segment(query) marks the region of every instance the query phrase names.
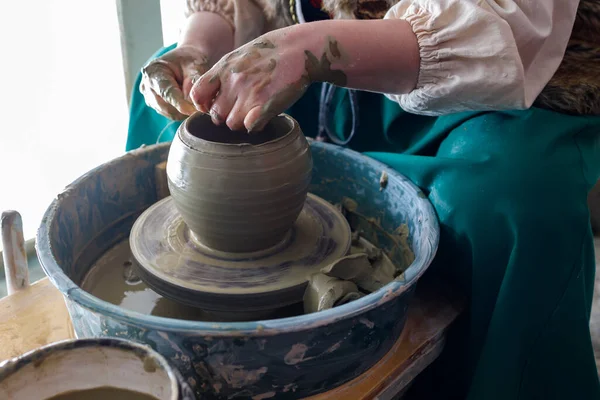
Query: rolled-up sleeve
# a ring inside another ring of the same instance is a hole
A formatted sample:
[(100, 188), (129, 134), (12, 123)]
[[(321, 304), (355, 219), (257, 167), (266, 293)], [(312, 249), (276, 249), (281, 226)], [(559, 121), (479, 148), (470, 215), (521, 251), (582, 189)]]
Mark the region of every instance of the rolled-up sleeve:
[(579, 0), (401, 0), (386, 13), (386, 19), (403, 19), (410, 23), (417, 38), (420, 49), (420, 71), (416, 88), (408, 94), (386, 94), (389, 98), (398, 102), (402, 108), (409, 112), (426, 115), (440, 115), (466, 111), (521, 109), (529, 108), (561, 64), (573, 26)]
[(278, 3), (271, 0), (186, 0), (186, 17), (196, 12), (210, 12), (218, 14), (226, 20), (234, 29), (234, 47), (238, 47), (269, 31), (283, 27), (290, 24)]

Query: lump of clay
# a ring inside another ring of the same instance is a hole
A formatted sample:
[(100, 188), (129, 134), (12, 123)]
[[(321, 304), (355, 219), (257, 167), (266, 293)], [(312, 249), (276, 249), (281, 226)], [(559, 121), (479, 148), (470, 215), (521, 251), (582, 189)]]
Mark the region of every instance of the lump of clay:
[(363, 296), (359, 291), (357, 287), (353, 282), (341, 280), (321, 273), (318, 273), (311, 276), (306, 290), (304, 296), (304, 312), (307, 314), (332, 308), (349, 302), (357, 299)]
[(355, 283), (358, 287), (368, 292), (373, 292), (378, 290), (382, 287), (391, 282), (394, 278), (393, 272), (387, 268), (387, 263), (375, 263), (375, 267), (370, 262), (368, 253), (355, 253), (341, 258), (321, 270), (322, 273), (328, 276)]
[[(356, 231), (352, 233), (352, 241), (351, 254), (355, 254), (366, 253), (368, 257), (369, 261), (373, 262), (381, 260), (384, 256), (383, 251), (379, 248), (375, 246), (362, 237), (360, 232)], [(394, 269), (392, 269), (392, 275)]]

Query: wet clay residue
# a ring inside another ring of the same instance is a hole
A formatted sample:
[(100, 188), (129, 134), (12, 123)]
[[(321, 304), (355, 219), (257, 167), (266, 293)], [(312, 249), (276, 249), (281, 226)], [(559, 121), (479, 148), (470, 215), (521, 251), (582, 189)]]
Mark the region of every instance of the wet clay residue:
[(388, 174), (384, 171), (383, 171), (380, 178), (380, 191), (381, 191), (387, 187), (388, 183)]
[(371, 217), (367, 217), (357, 212), (358, 208), (358, 204), (352, 198), (344, 197), (339, 207), (351, 226), (354, 232), (354, 240), (361, 236), (375, 248), (380, 248), (379, 236), (384, 236), (389, 244), (387, 247), (387, 256), (394, 264), (396, 271), (395, 275), (398, 276), (409, 266), (413, 263), (415, 257), (408, 243), (409, 232), (407, 224), (403, 224), (397, 227), (394, 232), (390, 233), (382, 228), (380, 218)]
[(307, 50), (305, 52), (306, 59), (305, 64), (306, 73), (312, 82), (327, 82), (339, 86), (346, 86), (347, 82), (347, 75), (341, 70), (331, 68), (332, 62), (339, 62), (342, 58), (342, 54), (340, 50), (338, 42), (333, 37), (328, 37), (326, 45), (322, 53), (320, 59), (311, 52)]
[[(264, 39), (259, 39), (230, 53), (217, 63), (212, 74), (209, 78), (209, 83), (213, 83), (218, 80), (222, 83), (232, 80), (233, 74), (244, 74), (246, 80), (251, 76), (254, 81), (251, 92), (260, 93), (271, 83), (271, 78), (278, 64), (279, 56), (275, 44), (268, 40)], [(219, 111), (212, 107), (209, 112), (213, 121), (220, 125), (224, 119), (219, 115)], [(262, 127), (266, 121), (262, 121)], [(275, 117), (278, 113), (270, 117)], [(248, 132), (252, 131), (251, 127)]]
[(262, 39), (263, 40), (259, 39), (253, 43), (253, 47), (255, 47), (261, 49), (273, 49), (276, 47), (275, 46), (271, 41)]
[[(348, 59), (335, 38), (327, 36), (322, 51), (307, 50), (291, 49), (275, 39), (271, 40), (266, 37), (260, 37), (223, 57), (206, 75), (209, 84), (219, 84), (221, 90), (225, 87), (235, 87), (238, 92), (244, 92), (235, 99), (242, 102), (242, 97), (254, 102), (261, 106), (259, 115), (247, 128), (248, 133), (261, 131), (268, 121), (283, 112), (303, 96), (310, 84), (317, 82), (326, 82), (339, 86), (347, 86), (347, 75), (340, 67), (346, 64)], [(221, 125), (227, 116), (221, 114), (218, 98), (222, 93), (215, 88), (208, 113), (215, 124)], [(304, 70), (302, 72), (299, 58), (304, 55)], [(292, 58), (282, 55), (287, 51), (293, 51)], [(227, 90), (222, 90), (225, 96), (234, 95)], [(209, 106), (205, 104), (202, 109)]]
[(376, 263), (384, 257), (381, 252), (380, 257), (371, 261), (366, 253), (360, 252), (342, 258), (322, 269), (322, 273), (326, 275), (354, 283), (360, 288), (368, 293), (376, 291), (389, 283), (395, 278), (394, 273), (394, 266), (390, 263)]
[(254, 131), (256, 127), (264, 125), (265, 121), (276, 115), (300, 99), (312, 82), (328, 82), (338, 86), (345, 86), (347, 83), (347, 76), (342, 70), (330, 68), (333, 62), (340, 62), (342, 59), (342, 54), (337, 40), (331, 37), (327, 37), (327, 41), (320, 57), (316, 56), (313, 52), (305, 49), (305, 72), (298, 81), (291, 83), (278, 93), (273, 96), (266, 102), (262, 108), (261, 115), (254, 123), (249, 131)]
[(363, 296), (359, 291), (357, 285), (353, 282), (349, 280), (344, 280), (321, 273), (318, 273), (311, 276), (310, 280), (304, 295), (304, 313), (311, 313), (335, 307), (357, 299)]
[[(193, 81), (210, 69), (211, 61), (206, 55), (200, 53), (195, 49), (189, 46), (184, 46), (168, 52), (150, 62), (142, 68), (142, 80), (140, 84), (140, 91), (146, 95), (146, 99), (153, 99), (155, 94), (164, 101), (153, 105), (154, 108), (160, 109), (161, 113), (174, 120), (182, 120), (196, 111), (188, 96), (189, 91)], [(190, 78), (179, 83), (177, 79), (182, 80), (186, 75)]]
[(155, 373), (158, 368), (159, 367), (157, 361), (152, 357), (148, 356), (144, 358), (143, 363), (143, 367), (145, 372), (150, 373)]

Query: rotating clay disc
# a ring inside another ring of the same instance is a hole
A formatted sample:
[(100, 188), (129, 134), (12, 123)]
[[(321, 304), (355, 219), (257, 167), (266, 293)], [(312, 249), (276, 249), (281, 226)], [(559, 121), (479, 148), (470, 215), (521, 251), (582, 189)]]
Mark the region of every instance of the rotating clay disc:
[(163, 199), (146, 210), (135, 222), (130, 235), (130, 242), (132, 253), (139, 263), (139, 275), (150, 287), (163, 296), (193, 306), (216, 312), (247, 313), (275, 310), (288, 305), (301, 302), (309, 276), (348, 253), (351, 245), (351, 235), (350, 228), (345, 218), (333, 205), (314, 195), (309, 194), (302, 211), (292, 228), (278, 244), (268, 249), (252, 253), (223, 253), (204, 246), (188, 228), (179, 214), (171, 197)]

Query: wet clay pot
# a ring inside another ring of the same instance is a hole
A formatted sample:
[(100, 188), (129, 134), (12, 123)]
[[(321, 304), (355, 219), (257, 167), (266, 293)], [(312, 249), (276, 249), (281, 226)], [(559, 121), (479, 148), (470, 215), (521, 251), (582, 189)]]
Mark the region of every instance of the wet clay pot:
[[(123, 339), (109, 338), (67, 340), (42, 347), (0, 364), (0, 399), (19, 400), (46, 399), (79, 391), (102, 390), (122, 390), (135, 393), (140, 397), (155, 400), (195, 400), (194, 394), (177, 369), (173, 368), (165, 358), (147, 346)], [(93, 393), (94, 398), (102, 397), (97, 393)], [(86, 392), (87, 397), (93, 394)], [(121, 391), (121, 399), (125, 396)]]
[(232, 131), (224, 125), (215, 126), (208, 115), (197, 113), (182, 123), (173, 141), (168, 155), (167, 172), (169, 189), (178, 211), (199, 242), (211, 249), (226, 252), (254, 252), (277, 245), (294, 223), (303, 208), (311, 179), (312, 161), (309, 145), (297, 122), (287, 115), (280, 115), (270, 122), (262, 132), (250, 134), (244, 131)]

